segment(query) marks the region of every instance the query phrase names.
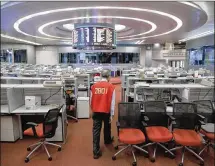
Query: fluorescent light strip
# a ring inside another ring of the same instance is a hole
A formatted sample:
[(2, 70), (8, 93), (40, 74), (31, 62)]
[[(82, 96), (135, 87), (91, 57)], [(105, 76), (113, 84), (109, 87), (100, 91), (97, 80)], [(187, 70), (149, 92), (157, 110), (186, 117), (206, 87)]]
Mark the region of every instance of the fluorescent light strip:
[(210, 31), (208, 31), (201, 33), (197, 35), (196, 35), (186, 38), (179, 40), (179, 42), (184, 42), (189, 40), (196, 39), (202, 37), (207, 36), (211, 34), (214, 34), (214, 30)]
[(103, 6), (99, 6), (97, 7), (87, 7), (69, 8), (57, 9), (41, 12), (29, 15), (18, 20), (14, 23), (14, 29), (18, 32), (28, 36), (36, 37), (37, 38), (41, 38), (49, 40), (55, 40), (57, 39), (43, 38), (45, 37), (35, 36), (31, 35), (24, 32), (19, 28), (20, 24), (25, 21), (34, 17), (45, 15), (53, 13), (61, 12), (72, 11), (81, 10), (98, 9), (105, 9), (112, 10), (110, 9), (123, 10), (129, 10), (143, 12), (147, 12), (157, 14), (159, 15), (168, 17), (174, 20), (177, 24), (177, 25), (173, 30), (160, 34), (152, 36), (148, 36), (147, 38), (151, 37), (155, 37), (171, 33), (179, 29), (183, 24), (181, 20), (177, 17), (173, 15), (163, 12), (155, 10), (145, 9), (140, 8), (122, 7), (117, 7)]
[[(76, 20), (84, 19), (97, 18), (97, 19), (104, 18), (110, 18), (125, 19), (138, 21), (146, 23), (150, 25), (151, 25), (151, 29), (149, 31), (135, 35), (131, 35), (133, 36), (137, 36), (147, 34), (153, 32), (157, 27), (154, 23), (147, 20), (136, 18), (129, 17), (115, 16), (89, 16), (85, 17), (82, 17), (70, 18), (59, 20), (54, 21), (44, 24), (38, 28), (39, 33), (40, 33), (46, 36), (54, 38), (63, 39), (73, 39), (71, 38), (66, 38), (55, 36), (50, 35), (45, 33), (43, 30), (44, 28), (53, 24), (54, 24), (67, 21)], [(128, 35), (127, 37), (129, 37)]]
[(33, 42), (26, 40), (25, 40), (18, 38), (6, 35), (2, 34), (1, 33), (1, 37), (9, 39), (23, 42), (35, 45), (41, 45), (43, 44)]

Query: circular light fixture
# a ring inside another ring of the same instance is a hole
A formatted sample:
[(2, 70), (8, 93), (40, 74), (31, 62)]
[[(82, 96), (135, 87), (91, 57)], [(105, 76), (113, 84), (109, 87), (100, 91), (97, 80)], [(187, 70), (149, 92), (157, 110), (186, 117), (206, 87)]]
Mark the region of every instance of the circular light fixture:
[(118, 32), (123, 30), (127, 27), (125, 25), (117, 24), (115, 24), (115, 30)]
[[(89, 16), (85, 17), (80, 17), (70, 18), (59, 20), (54, 21), (46, 23), (47, 24), (44, 24), (38, 28), (38, 32), (46, 36), (54, 38), (67, 40), (71, 40), (73, 38), (66, 38), (55, 36), (50, 35), (44, 32), (43, 30), (44, 28), (53, 24), (54, 24), (67, 21), (76, 20), (84, 19), (97, 18), (97, 19), (102, 18), (112, 18), (133, 20), (146, 23), (150, 25), (151, 27), (151, 29), (150, 30), (143, 33), (138, 34), (130, 36), (125, 36), (122, 38), (128, 37), (144, 35), (152, 32), (157, 28), (156, 24), (155, 24), (152, 22), (147, 20), (136, 18), (131, 17), (115, 16)], [(40, 38), (42, 38), (41, 36)], [(120, 38), (119, 36), (118, 38)]]
[[(146, 38), (155, 37), (164, 35), (169, 34), (173, 32), (178, 30), (183, 24), (183, 22), (177, 17), (168, 13), (167, 13), (160, 11), (148, 9), (139, 8), (129, 7), (123, 7), (105, 6), (97, 6), (93, 7), (84, 7), (70, 8), (66, 8), (50, 10), (32, 14), (24, 17), (18, 20), (14, 23), (14, 29), (18, 32), (24, 35), (33, 37), (38, 38), (50, 40), (56, 40), (58, 39), (48, 38), (37, 36), (31, 35), (24, 32), (19, 28), (20, 24), (27, 20), (34, 18), (34, 17), (46, 15), (59, 12), (75, 11), (82, 10), (96, 9), (105, 10), (114, 10), (112, 9), (119, 10), (130, 10), (140, 12), (147, 12), (159, 15), (168, 17), (174, 20), (177, 24), (177, 26), (173, 29), (164, 33), (159, 34), (145, 37)], [(141, 38), (135, 38), (138, 39), (143, 39)], [(132, 40), (134, 39), (130, 39), (128, 40)], [(125, 37), (120, 37), (123, 38)], [(127, 38), (126, 36), (125, 38)]]
[(66, 29), (70, 30), (74, 30), (74, 24), (63, 24), (63, 27)]

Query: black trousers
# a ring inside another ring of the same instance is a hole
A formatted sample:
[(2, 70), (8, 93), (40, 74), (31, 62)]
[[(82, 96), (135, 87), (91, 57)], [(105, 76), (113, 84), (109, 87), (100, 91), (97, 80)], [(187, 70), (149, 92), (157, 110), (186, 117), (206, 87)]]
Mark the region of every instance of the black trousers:
[(111, 114), (103, 113), (93, 113), (93, 117), (92, 115), (93, 121), (93, 151), (94, 155), (98, 155), (100, 150), (100, 135), (102, 126), (102, 122), (104, 122), (104, 142), (108, 144), (109, 143), (111, 142), (111, 123), (109, 123), (110, 115)]

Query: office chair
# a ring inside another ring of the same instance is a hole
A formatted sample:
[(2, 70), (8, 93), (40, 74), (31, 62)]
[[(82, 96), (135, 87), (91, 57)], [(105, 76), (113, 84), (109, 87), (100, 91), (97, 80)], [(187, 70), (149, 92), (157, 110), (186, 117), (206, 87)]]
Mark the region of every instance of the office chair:
[(143, 103), (144, 107), (144, 111), (145, 111), (143, 115), (144, 127), (145, 132), (149, 141), (150, 141), (148, 144), (141, 146), (141, 148), (146, 147), (151, 145), (155, 145), (154, 151), (153, 153), (153, 157), (150, 158), (151, 162), (155, 162), (156, 153), (157, 147), (157, 145), (164, 149), (169, 153), (171, 154), (171, 158), (175, 158), (175, 155), (164, 146), (163, 144), (172, 141), (173, 136), (171, 132), (170, 132), (168, 128), (169, 124), (169, 118), (171, 121), (171, 119), (175, 120), (169, 115), (167, 115), (166, 110), (166, 105), (164, 101), (160, 101), (156, 100), (158, 101), (147, 101)]
[(30, 128), (29, 128), (24, 131), (24, 135), (32, 136), (43, 139), (39, 141), (40, 142), (30, 145), (27, 149), (29, 152), (33, 146), (34, 148), (27, 156), (25, 160), (26, 163), (29, 162), (29, 158), (36, 150), (42, 146), (43, 146), (48, 156), (48, 160), (51, 161), (52, 159), (47, 149), (46, 145), (50, 145), (58, 147), (58, 151), (61, 151), (61, 146), (56, 144), (52, 143), (46, 141), (46, 138), (52, 138), (55, 134), (58, 122), (58, 117), (60, 113), (62, 106), (60, 107), (49, 110), (44, 119), (43, 123), (39, 124), (34, 123), (32, 122), (28, 122), (27, 125), (29, 125)]
[[(204, 161), (198, 154), (193, 151), (190, 147), (200, 147), (202, 144), (202, 139), (201, 137), (195, 130), (199, 120), (200, 120), (199, 116), (196, 113), (196, 105), (192, 103), (186, 103), (180, 102), (182, 103), (174, 103), (173, 108), (173, 116), (175, 119), (175, 124), (172, 125), (173, 129), (173, 134), (174, 140), (177, 145), (181, 145), (179, 147), (175, 147), (169, 150), (170, 151), (174, 151), (180, 149), (182, 149), (182, 155), (181, 162), (178, 166), (183, 166), (184, 164), (184, 159), (185, 151), (187, 151), (191, 153), (201, 161), (200, 165), (204, 166)], [(168, 151), (164, 152), (167, 153), (167, 152)]]
[(141, 116), (140, 107), (139, 103), (132, 103), (126, 102), (122, 102), (118, 104), (118, 120), (117, 125), (118, 137), (118, 141), (123, 144), (119, 144), (114, 148), (117, 150), (119, 146), (125, 146), (125, 147), (117, 152), (112, 158), (112, 160), (116, 160), (116, 156), (127, 149), (130, 148), (132, 154), (134, 159), (134, 161), (131, 165), (136, 166), (137, 163), (136, 158), (134, 153), (134, 149), (140, 150), (140, 151), (144, 152), (147, 156), (148, 158), (148, 152), (138, 146), (137, 145), (137, 144), (141, 144), (145, 142), (145, 137), (143, 133), (140, 129), (141, 123)]
[(201, 151), (199, 153), (200, 156), (206, 149), (207, 147), (209, 150), (209, 147), (214, 147), (215, 135), (214, 129), (215, 121), (215, 110), (211, 101), (209, 100), (197, 100), (192, 102), (195, 103), (197, 107), (197, 113), (201, 115), (205, 118), (205, 122), (202, 123), (202, 125), (200, 125), (198, 129), (199, 129), (200, 133), (204, 135), (205, 137), (205, 141), (206, 141), (205, 145)]

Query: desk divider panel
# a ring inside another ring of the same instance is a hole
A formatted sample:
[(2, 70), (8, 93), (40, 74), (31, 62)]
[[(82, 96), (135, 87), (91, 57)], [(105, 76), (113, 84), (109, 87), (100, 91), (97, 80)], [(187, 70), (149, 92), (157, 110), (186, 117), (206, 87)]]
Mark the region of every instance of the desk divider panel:
[[(62, 88), (60, 87), (58, 88), (49, 88), (33, 89), (24, 89), (24, 96), (41, 96), (41, 105), (48, 104), (62, 104), (63, 100), (62, 93)], [(51, 96), (53, 97), (50, 97)]]
[(12, 89), (8, 89), (7, 92), (7, 96), (9, 108), (10, 113), (11, 113), (16, 109), (22, 106), (23, 104), (24, 106), (24, 95), (23, 97), (24, 92), (23, 89), (19, 89), (11, 88)]
[(21, 81), (16, 79), (7, 79), (6, 82), (6, 84), (21, 84)]
[(190, 101), (197, 100), (209, 100), (214, 101), (214, 89), (213, 87), (211, 88), (200, 88), (202, 89), (197, 88), (199, 89), (195, 88), (189, 89), (189, 99)]
[(8, 104), (7, 93), (7, 88), (1, 88), (1, 105), (7, 105)]

